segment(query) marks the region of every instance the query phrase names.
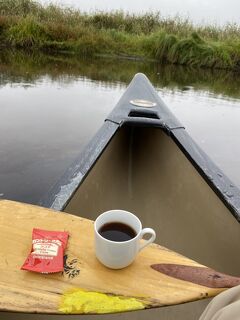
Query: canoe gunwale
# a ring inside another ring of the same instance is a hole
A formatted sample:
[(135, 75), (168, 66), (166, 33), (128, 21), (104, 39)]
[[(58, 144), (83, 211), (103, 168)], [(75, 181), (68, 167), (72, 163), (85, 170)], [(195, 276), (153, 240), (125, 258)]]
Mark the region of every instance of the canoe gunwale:
[[(110, 142), (120, 127), (127, 126), (155, 127), (160, 129), (170, 136), (191, 163), (212, 189), (227, 207), (238, 222), (240, 222), (240, 191), (220, 169), (215, 164), (209, 157), (196, 143), (187, 132), (184, 127), (165, 105), (145, 75), (141, 74), (137, 74), (132, 81), (116, 106), (106, 119), (102, 126), (73, 163), (55, 185), (48, 192), (45, 198), (41, 200), (38, 204), (42, 206), (51, 208), (63, 211), (96, 162)], [(156, 106), (149, 111), (145, 108), (133, 107), (129, 101), (139, 98), (156, 102)], [(131, 114), (142, 113), (142, 117), (130, 117)], [(150, 115), (154, 115), (153, 119)]]
[(74, 195), (78, 188), (86, 178), (89, 172), (97, 161), (113, 137), (120, 125), (109, 122), (104, 122), (104, 123), (97, 133), (87, 145), (84, 149), (79, 155), (73, 163), (64, 173), (57, 182), (37, 204), (38, 205), (56, 210), (63, 211)]
[(189, 135), (185, 130), (179, 131), (172, 132), (173, 139), (178, 146), (192, 164), (212, 189), (228, 208), (239, 223), (240, 223), (240, 191), (224, 173), (215, 164), (209, 157), (195, 142)]

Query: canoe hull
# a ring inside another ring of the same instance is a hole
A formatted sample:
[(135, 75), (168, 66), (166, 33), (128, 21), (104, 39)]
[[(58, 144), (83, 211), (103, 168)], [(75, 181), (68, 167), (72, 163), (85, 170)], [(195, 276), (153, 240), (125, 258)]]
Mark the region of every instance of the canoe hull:
[[(39, 203), (39, 205), (59, 210), (64, 210), (73, 197), (96, 163), (105, 151), (114, 136), (118, 133), (119, 129), (126, 126), (132, 128), (141, 127), (146, 128), (157, 128), (163, 131), (169, 136), (169, 140), (173, 140), (176, 145), (199, 173), (236, 219), (240, 222), (240, 191), (224, 174), (199, 147), (192, 139), (183, 126), (170, 111), (158, 95), (156, 91), (146, 77), (142, 74), (137, 74), (116, 106), (106, 119), (103, 125), (70, 167)], [(151, 108), (146, 108), (136, 107), (130, 103), (137, 98), (145, 99), (152, 102), (156, 105)], [(144, 136), (142, 142), (145, 143)], [(159, 169), (161, 168), (159, 163)]]

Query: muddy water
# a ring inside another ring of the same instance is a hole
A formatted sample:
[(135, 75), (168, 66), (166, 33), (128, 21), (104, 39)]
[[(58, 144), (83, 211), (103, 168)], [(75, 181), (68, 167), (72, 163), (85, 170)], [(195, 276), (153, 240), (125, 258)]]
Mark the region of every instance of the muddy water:
[[(37, 203), (64, 172), (101, 125), (107, 115), (117, 102), (136, 72), (143, 72), (148, 76), (165, 102), (199, 144), (236, 185), (240, 187), (240, 150), (239, 145), (240, 125), (240, 81), (238, 75), (220, 71), (194, 70), (126, 60), (83, 60), (79, 58), (8, 52), (0, 55), (0, 197), (31, 203)], [(148, 317), (155, 319), (197, 319), (208, 301), (202, 301), (185, 305), (120, 315), (81, 317), (81, 319), (144, 319)], [(0, 319), (32, 319), (41, 320), (76, 319), (80, 316), (61, 317), (57, 316), (32, 316), (2, 313)]]

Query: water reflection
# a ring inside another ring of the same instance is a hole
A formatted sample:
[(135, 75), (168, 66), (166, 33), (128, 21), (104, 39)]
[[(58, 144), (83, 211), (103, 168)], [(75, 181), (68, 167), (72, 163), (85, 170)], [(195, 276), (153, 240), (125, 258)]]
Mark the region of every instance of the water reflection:
[(68, 86), (74, 81), (97, 81), (99, 86), (100, 85), (112, 88), (121, 86), (123, 87), (130, 82), (134, 74), (138, 72), (145, 73), (154, 85), (161, 88), (165, 87), (174, 92), (175, 90), (184, 91), (192, 88), (196, 91), (208, 92), (212, 94), (223, 96), (225, 99), (230, 98), (240, 98), (240, 78), (238, 73), (230, 72), (223, 70), (197, 68), (193, 68), (169, 65), (162, 65), (152, 62), (147, 62), (122, 59), (106, 59), (100, 58), (92, 60), (84, 59), (75, 56), (57, 55), (50, 55), (34, 52), (27, 54), (20, 51), (4, 51), (0, 53), (0, 86), (10, 83), (19, 85), (26, 88), (30, 87), (43, 81), (43, 77), (47, 77), (48, 82), (57, 82), (62, 86)]
[(170, 66), (163, 66), (150, 62), (110, 59), (101, 58), (93, 60), (85, 60), (78, 57), (8, 51), (0, 53), (0, 163), (0, 197), (32, 203), (36, 203), (66, 169), (101, 125), (107, 115), (117, 102), (135, 73), (142, 72), (146, 74), (159, 91), (160, 95), (186, 127), (192, 136), (234, 182), (240, 186), (239, 164), (240, 152), (238, 145), (240, 110), (239, 93), (240, 79), (236, 74), (223, 71), (201, 70)]

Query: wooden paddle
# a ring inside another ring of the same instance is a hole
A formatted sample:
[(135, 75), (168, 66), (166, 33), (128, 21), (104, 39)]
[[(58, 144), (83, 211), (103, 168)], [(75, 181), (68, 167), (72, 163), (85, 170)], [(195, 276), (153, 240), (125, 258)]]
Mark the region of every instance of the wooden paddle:
[[(110, 270), (99, 263), (94, 254), (93, 222), (76, 216), (39, 207), (10, 201), (2, 200), (0, 204), (0, 250), (1, 254), (0, 265), (0, 310), (35, 313), (74, 313), (79, 314), (84, 313), (99, 314), (143, 309), (183, 303), (216, 295), (228, 287), (240, 284), (240, 279), (223, 275), (165, 248), (155, 244), (151, 245), (142, 251), (131, 266), (121, 270)], [(49, 230), (68, 231), (70, 236), (66, 252), (64, 272), (56, 274), (42, 274), (19, 270), (30, 251), (32, 231), (33, 227)]]

